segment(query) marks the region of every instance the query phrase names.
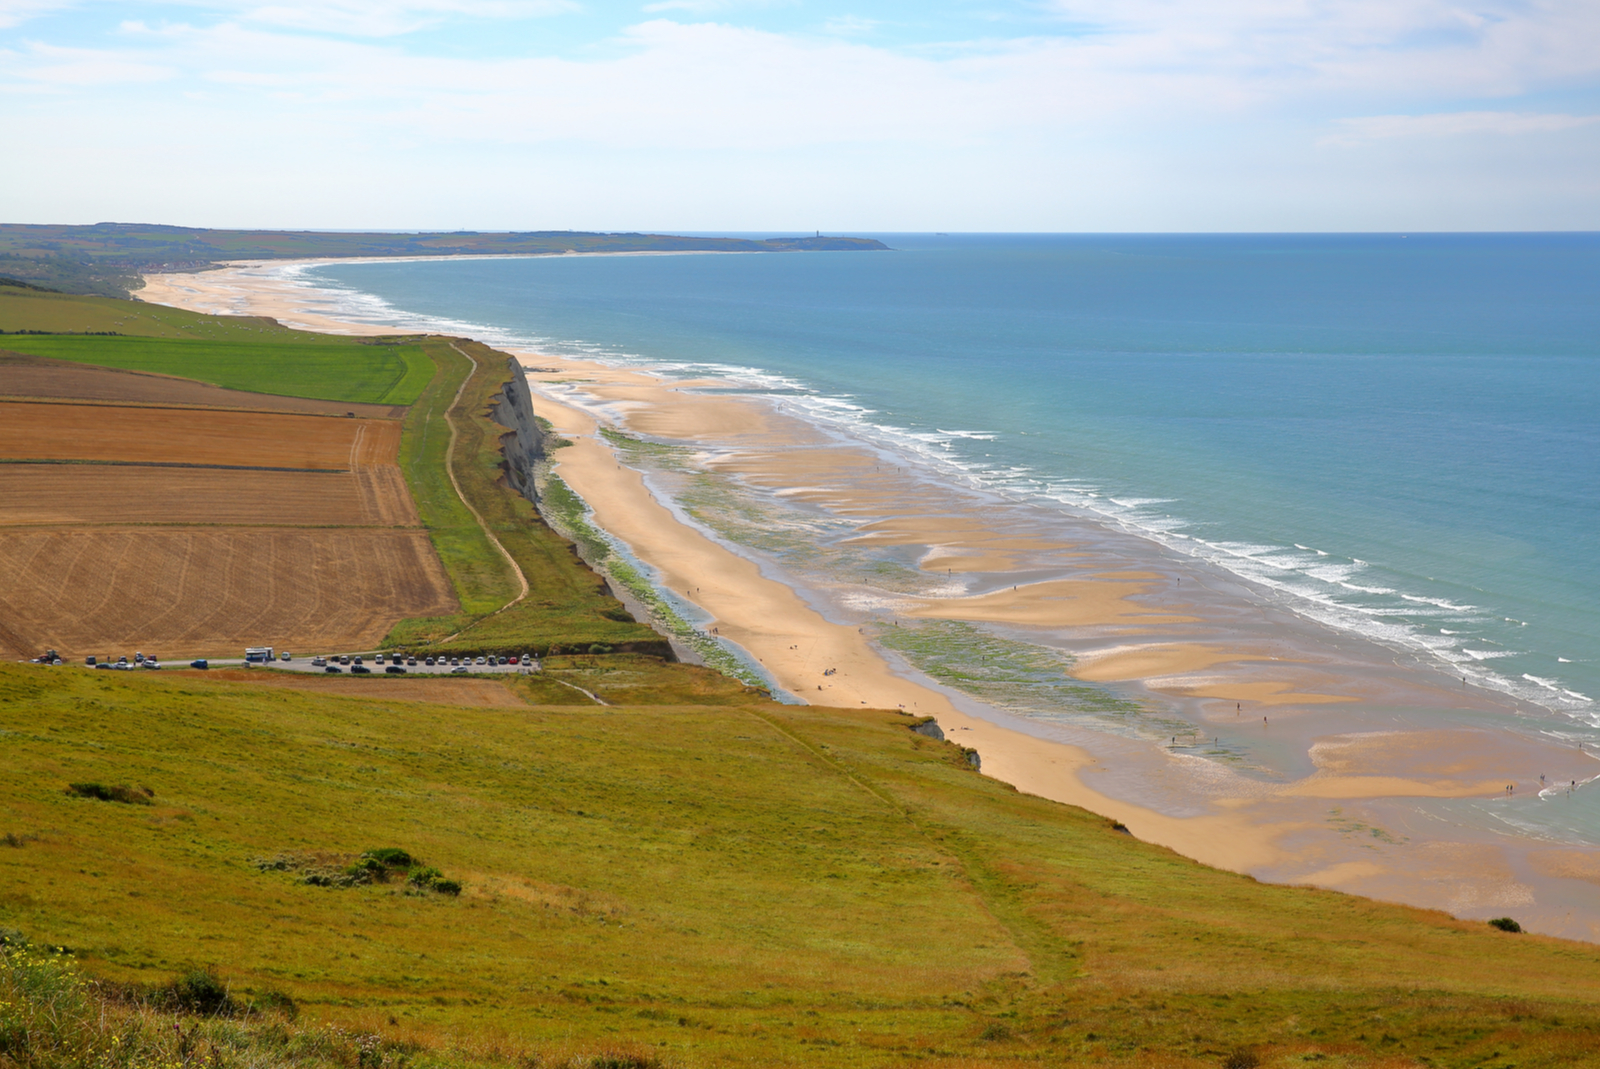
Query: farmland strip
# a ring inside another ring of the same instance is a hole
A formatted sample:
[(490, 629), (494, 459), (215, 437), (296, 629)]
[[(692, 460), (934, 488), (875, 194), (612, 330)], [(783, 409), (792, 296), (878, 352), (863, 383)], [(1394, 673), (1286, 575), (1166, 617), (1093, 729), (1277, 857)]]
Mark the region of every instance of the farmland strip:
[(350, 474), (350, 469), (280, 467), (271, 466), (144, 461), (124, 461), (97, 459), (72, 459), (50, 458), (40, 459), (18, 458), (0, 458), (0, 464), (36, 465), (99, 466), (149, 468), (170, 468), (278, 472), (313, 474)]

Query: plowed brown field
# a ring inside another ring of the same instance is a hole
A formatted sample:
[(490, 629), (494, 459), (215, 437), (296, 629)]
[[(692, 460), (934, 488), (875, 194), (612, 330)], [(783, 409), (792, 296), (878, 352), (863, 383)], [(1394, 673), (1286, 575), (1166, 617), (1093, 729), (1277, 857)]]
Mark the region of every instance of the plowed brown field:
[(400, 618), (450, 613), (457, 609), (453, 591), (424, 532), (388, 529), (142, 528), (24, 528), (0, 529), (0, 643), (11, 657), (33, 655), (48, 645), (71, 657), (130, 653), (135, 649), (164, 656), (237, 655), (245, 645), (268, 644), (291, 649), (372, 648)]
[(0, 397), (65, 398), (133, 404), (159, 404), (292, 413), (320, 414), (344, 417), (348, 412), (363, 418), (403, 418), (405, 407), (308, 399), (233, 390), (171, 376), (98, 367), (0, 350)]
[(400, 619), (458, 612), (454, 591), (421, 524), (397, 463), (402, 424), (387, 406), (359, 406), (248, 394), (169, 377), (105, 370), (0, 354), (0, 396), (55, 397), (54, 401), (0, 400), (0, 459), (55, 463), (0, 463), (0, 657), (28, 657), (51, 646), (70, 657), (142, 651), (173, 657), (238, 655), (245, 644), (307, 649), (372, 649)]
[(0, 464), (0, 526), (87, 524), (201, 524), (216, 525), (417, 526), (420, 521), (398, 468), (390, 465), (349, 472), (317, 473), (170, 468), (135, 468), (89, 465)]
[(0, 402), (0, 459), (51, 459), (337, 470), (396, 463), (401, 430), (399, 421), (340, 418), (306, 415), (31, 402)]

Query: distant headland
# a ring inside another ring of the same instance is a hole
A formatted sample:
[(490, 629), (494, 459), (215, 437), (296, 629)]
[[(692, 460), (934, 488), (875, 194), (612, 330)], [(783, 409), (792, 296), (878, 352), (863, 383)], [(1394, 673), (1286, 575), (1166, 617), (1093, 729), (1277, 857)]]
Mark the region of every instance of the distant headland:
[(887, 246), (875, 239), (825, 236), (759, 239), (568, 231), (502, 232), (336, 232), (208, 229), (162, 225), (102, 223), (88, 226), (0, 224), (0, 275), (68, 292), (123, 297), (141, 287), (143, 273), (201, 270), (220, 262), (252, 259), (574, 253), (859, 251), (887, 250)]

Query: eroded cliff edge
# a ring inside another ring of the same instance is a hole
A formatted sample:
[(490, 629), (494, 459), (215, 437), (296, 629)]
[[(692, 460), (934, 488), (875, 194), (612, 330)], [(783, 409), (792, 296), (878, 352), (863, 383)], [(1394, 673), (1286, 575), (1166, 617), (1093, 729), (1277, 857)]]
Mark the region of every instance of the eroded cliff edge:
[(507, 361), (512, 374), (490, 404), (490, 416), (495, 422), (512, 429), (500, 438), (505, 462), (506, 479), (509, 485), (528, 500), (537, 504), (537, 494), (534, 477), (536, 463), (544, 454), (545, 435), (534, 413), (532, 397), (525, 371), (514, 357)]

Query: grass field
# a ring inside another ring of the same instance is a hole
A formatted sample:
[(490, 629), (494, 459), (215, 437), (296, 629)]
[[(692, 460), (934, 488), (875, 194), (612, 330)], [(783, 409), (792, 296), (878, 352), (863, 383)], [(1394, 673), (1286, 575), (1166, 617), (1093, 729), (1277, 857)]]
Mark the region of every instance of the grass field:
[[(241, 1000), (280, 990), (299, 1003), (304, 1027), (334, 1023), (426, 1060), (540, 1064), (625, 1048), (643, 1065), (1150, 1065), (1569, 1066), (1600, 1058), (1600, 949), (1319, 891), (1272, 886), (1208, 869), (1122, 835), (1101, 818), (1016, 793), (967, 769), (955, 748), (910, 733), (899, 715), (772, 705), (480, 708), (332, 696), (200, 678), (112, 678), (80, 670), (0, 667), (0, 762), (8, 787), (0, 861), (0, 922), (42, 942), (70, 945), (86, 969), (118, 981), (158, 985), (195, 966), (212, 965)], [(458, 899), (379, 883), (339, 890), (299, 882), (304, 865), (336, 866), (375, 846), (401, 846), (465, 884)], [(95, 801), (65, 793), (73, 781), (150, 789), (152, 805)]]
[[(507, 429), (489, 419), (490, 402), (509, 376), (505, 355), (476, 343), (427, 338), (423, 345), (439, 372), (408, 415), (400, 448), (401, 463), (424, 523), (453, 582), (463, 610), (459, 618), (406, 620), (390, 636), (386, 644), (465, 652), (588, 648), (593, 645), (665, 650), (665, 641), (647, 626), (635, 623), (598, 577), (580, 562), (572, 545), (545, 526), (530, 503), (504, 485), (499, 438)], [(527, 598), (505, 610), (521, 590), (514, 574), (462, 501), (445, 470), (453, 426), (455, 433), (453, 468), (459, 489), (517, 563), (530, 586)]]
[(190, 406), (222, 409), (401, 419), (406, 407), (284, 396), (228, 389), (168, 375), (115, 369), (17, 353), (0, 348), (0, 397), (13, 399), (30, 398), (73, 399), (110, 402), (126, 405)]
[(206, 316), (163, 306), (109, 298), (43, 293), (0, 286), (0, 347), (22, 353), (118, 368), (181, 376), (232, 389), (341, 401), (404, 405), (414, 403), (433, 373), (432, 364), (413, 341), (346, 338), (293, 330), (260, 318)]

